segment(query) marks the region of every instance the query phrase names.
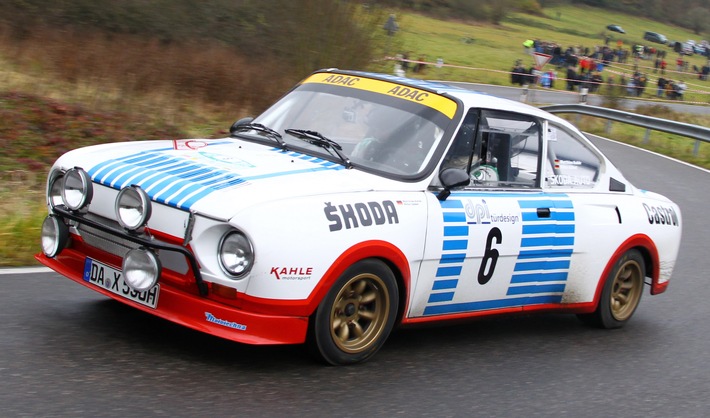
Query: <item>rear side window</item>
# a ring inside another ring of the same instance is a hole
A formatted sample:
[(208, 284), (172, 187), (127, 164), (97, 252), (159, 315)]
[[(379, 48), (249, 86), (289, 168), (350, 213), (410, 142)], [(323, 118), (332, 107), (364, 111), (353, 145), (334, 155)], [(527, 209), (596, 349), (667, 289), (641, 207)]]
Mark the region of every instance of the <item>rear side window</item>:
[(544, 166), (544, 177), (546, 186), (552, 188), (592, 188), (597, 181), (601, 164), (601, 160), (597, 154), (585, 145), (585, 141), (572, 132), (558, 125), (550, 123), (547, 130), (547, 156)]

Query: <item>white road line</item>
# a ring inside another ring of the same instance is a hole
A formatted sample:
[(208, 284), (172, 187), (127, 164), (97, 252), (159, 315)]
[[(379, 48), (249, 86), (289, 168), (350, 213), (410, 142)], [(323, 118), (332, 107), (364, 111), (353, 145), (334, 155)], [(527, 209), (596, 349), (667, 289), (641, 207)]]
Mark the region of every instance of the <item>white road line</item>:
[(48, 273), (54, 271), (46, 267), (23, 267), (21, 268), (4, 268), (0, 269), (0, 275), (19, 274), (25, 274)]

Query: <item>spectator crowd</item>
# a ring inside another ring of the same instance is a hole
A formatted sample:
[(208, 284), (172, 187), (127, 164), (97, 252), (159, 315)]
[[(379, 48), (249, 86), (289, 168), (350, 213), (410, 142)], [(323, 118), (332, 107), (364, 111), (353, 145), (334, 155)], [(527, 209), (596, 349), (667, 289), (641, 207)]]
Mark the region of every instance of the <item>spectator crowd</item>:
[[(522, 43), (526, 54), (538, 53), (549, 55), (549, 66), (554, 66), (555, 70), (544, 70), (533, 64), (528, 68), (523, 67), (523, 60), (517, 60), (511, 70), (511, 83), (521, 85), (536, 84), (546, 88), (553, 88), (559, 71), (564, 71), (564, 85), (567, 90), (572, 91), (584, 89), (591, 93), (597, 92), (604, 85), (611, 93), (615, 88), (617, 93), (638, 97), (644, 94), (650, 81), (646, 71), (652, 71), (657, 79), (655, 95), (659, 97), (682, 100), (687, 89), (687, 85), (676, 77), (670, 77), (671, 72), (668, 68), (667, 51), (642, 45), (634, 45), (626, 49), (621, 41), (617, 41), (615, 45), (610, 45), (610, 38), (606, 36), (604, 45), (587, 48), (579, 46), (570, 46), (564, 49), (557, 43), (529, 39)], [(694, 65), (691, 73), (688, 61), (681, 52), (675, 62), (675, 73), (695, 74), (699, 80), (707, 80), (710, 73), (710, 60), (700, 68)], [(649, 61), (653, 64), (641, 67), (639, 63)]]

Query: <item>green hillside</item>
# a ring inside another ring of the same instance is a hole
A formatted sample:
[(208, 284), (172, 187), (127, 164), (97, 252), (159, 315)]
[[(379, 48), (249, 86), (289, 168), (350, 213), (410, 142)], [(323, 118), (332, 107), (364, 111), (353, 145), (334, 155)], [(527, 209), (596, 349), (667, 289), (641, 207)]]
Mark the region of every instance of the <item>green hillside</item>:
[[(563, 48), (576, 46), (592, 48), (605, 45), (605, 38), (609, 36), (609, 46), (615, 48), (619, 39), (626, 50), (636, 43), (654, 47), (667, 52), (668, 70), (675, 70), (676, 54), (667, 46), (643, 41), (643, 32), (650, 31), (662, 33), (671, 40), (684, 42), (690, 39), (697, 41), (701, 40), (689, 30), (636, 17), (585, 6), (557, 6), (543, 9), (545, 16), (512, 13), (498, 25), (475, 22), (449, 21), (445, 22), (422, 15), (401, 12), (397, 14), (400, 30), (394, 37), (392, 53), (408, 53), (410, 59), (434, 62), (440, 57), (446, 65), (440, 69), (430, 68), (422, 77), (505, 85), (510, 85), (509, 72), (516, 60), (522, 59), (525, 66), (533, 65), (533, 60), (523, 52), (522, 44), (527, 38), (557, 43)], [(700, 81), (695, 74), (669, 72), (667, 76), (685, 80), (693, 92), (686, 100), (703, 103), (710, 103), (710, 81)], [(700, 55), (686, 57), (692, 70), (693, 65), (701, 67), (707, 63), (707, 58)], [(653, 76), (653, 60), (641, 60), (638, 64), (641, 71)], [(633, 69), (631, 61), (629, 66), (613, 65), (611, 70), (617, 73), (631, 74)], [(626, 30), (624, 35), (605, 29), (608, 24), (617, 24)], [(558, 71), (558, 77), (564, 77), (564, 71)], [(384, 64), (381, 69), (388, 70)], [(553, 69), (550, 65), (544, 69)], [(409, 74), (416, 77), (421, 75)]]

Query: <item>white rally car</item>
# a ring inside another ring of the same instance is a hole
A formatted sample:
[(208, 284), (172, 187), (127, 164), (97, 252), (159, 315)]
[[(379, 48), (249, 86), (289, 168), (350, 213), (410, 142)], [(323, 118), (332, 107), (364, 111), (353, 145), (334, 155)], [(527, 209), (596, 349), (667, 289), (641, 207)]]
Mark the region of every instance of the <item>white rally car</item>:
[(315, 353), (330, 364), (358, 363), (369, 358), (383, 345), (393, 326), (522, 311), (555, 311), (575, 313), (585, 322), (606, 328), (620, 327), (632, 317), (646, 282), (652, 295), (666, 291), (679, 249), (682, 222), (679, 207), (663, 196), (635, 188), (573, 125), (535, 107), (441, 84), (362, 72), (326, 70), (313, 73), (257, 118), (237, 121), (228, 138), (113, 143), (73, 150), (60, 157), (49, 173), (47, 191), (49, 214), (42, 226), (40, 262), (77, 282), (138, 309), (209, 334), (248, 344), (284, 344), (308, 342)]

